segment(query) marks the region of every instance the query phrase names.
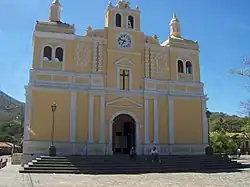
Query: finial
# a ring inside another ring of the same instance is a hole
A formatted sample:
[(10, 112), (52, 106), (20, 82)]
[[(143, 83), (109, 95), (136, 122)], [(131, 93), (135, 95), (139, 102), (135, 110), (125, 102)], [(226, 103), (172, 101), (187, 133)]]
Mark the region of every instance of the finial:
[(179, 21), (175, 12), (174, 11), (172, 21)]
[(54, 5), (61, 6), (60, 2), (58, 1), (60, 0), (53, 0), (52, 4)]
[(108, 5), (110, 7), (112, 7), (112, 3), (111, 0), (109, 0)]
[(137, 6), (136, 4), (136, 10), (139, 10), (140, 9), (138, 4)]

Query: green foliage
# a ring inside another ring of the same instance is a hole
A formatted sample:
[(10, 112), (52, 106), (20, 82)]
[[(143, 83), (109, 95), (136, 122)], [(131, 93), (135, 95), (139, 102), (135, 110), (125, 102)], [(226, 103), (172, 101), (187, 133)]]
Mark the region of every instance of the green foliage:
[(213, 132), (211, 133), (210, 134), (210, 142), (214, 153), (221, 153), (234, 154), (238, 146), (236, 141), (228, 135), (226, 133), (220, 132)]
[(16, 144), (20, 145), (22, 140), (22, 133), (23, 129), (21, 125), (21, 122), (16, 120), (11, 120), (13, 121), (2, 122), (0, 125), (0, 141), (7, 142), (15, 143)]

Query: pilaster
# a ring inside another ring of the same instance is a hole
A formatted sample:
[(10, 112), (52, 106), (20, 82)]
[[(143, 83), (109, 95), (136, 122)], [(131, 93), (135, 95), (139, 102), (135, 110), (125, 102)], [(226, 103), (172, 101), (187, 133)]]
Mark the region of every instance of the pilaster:
[(148, 144), (149, 142), (149, 131), (148, 116), (149, 116), (148, 111), (148, 100), (146, 97), (144, 100), (144, 144)]
[(88, 141), (89, 143), (93, 143), (94, 127), (94, 122), (93, 124), (94, 120), (93, 118), (94, 114), (94, 96), (90, 94), (89, 95), (89, 118), (88, 133)]
[(174, 144), (174, 103), (173, 98), (172, 96), (168, 96), (168, 111), (169, 127), (169, 144)]
[(31, 107), (31, 102), (32, 92), (32, 88), (29, 86), (25, 86), (25, 101), (26, 99), (25, 103), (24, 122), (24, 140), (26, 141), (30, 140), (30, 123)]
[(202, 117), (203, 133), (203, 144), (208, 144), (208, 124), (206, 114), (206, 98), (204, 98), (206, 97), (202, 98)]
[(105, 143), (105, 127), (104, 129), (105, 121), (105, 97), (106, 96), (102, 95), (100, 97), (100, 125), (99, 134), (100, 132), (99, 136), (100, 138), (99, 143)]
[(158, 144), (159, 142), (159, 131), (158, 133), (159, 127), (158, 120), (159, 116), (158, 113), (158, 99), (156, 98), (154, 98), (154, 144)]

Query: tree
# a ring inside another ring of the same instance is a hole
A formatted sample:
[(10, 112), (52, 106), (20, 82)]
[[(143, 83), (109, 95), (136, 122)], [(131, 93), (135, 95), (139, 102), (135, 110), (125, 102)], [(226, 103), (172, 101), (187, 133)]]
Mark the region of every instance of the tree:
[[(232, 74), (236, 74), (241, 76), (248, 77), (250, 78), (250, 60), (246, 58), (243, 61), (243, 65), (247, 68), (241, 69), (235, 69), (230, 71)], [(247, 114), (250, 118), (250, 99), (246, 101), (241, 101), (241, 105), (243, 109), (243, 113)]]
[(226, 133), (220, 132), (213, 132), (211, 133), (210, 134), (210, 142), (214, 153), (221, 153), (234, 154), (238, 146), (236, 141), (228, 135)]

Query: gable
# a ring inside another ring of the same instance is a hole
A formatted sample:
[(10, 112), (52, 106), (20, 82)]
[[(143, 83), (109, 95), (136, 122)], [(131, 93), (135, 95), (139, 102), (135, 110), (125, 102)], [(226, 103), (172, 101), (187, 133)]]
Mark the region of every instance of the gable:
[(136, 102), (129, 98), (120, 98), (116, 99), (112, 101), (106, 103), (106, 106), (113, 107), (131, 108), (140, 108), (144, 107), (140, 104)]
[(123, 57), (114, 63), (116, 64), (114, 65), (126, 67), (130, 67), (135, 66), (135, 64), (125, 57)]

